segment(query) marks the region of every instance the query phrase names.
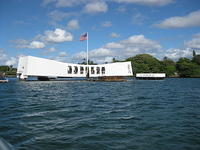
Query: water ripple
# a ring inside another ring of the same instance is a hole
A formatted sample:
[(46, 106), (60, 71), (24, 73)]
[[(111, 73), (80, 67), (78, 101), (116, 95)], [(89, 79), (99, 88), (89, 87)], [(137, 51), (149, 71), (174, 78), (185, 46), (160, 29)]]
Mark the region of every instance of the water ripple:
[(64, 82), (60, 81), (56, 82), (20, 82), (13, 80), (7, 84), (0, 84), (0, 137), (2, 137), (19, 149), (27, 150), (31, 149), (42, 150), (68, 149), (72, 150), (83, 149), (99, 150), (106, 149), (132, 149), (140, 150), (159, 149), (170, 149), (174, 150), (179, 149), (183, 150), (190, 149), (196, 150), (200, 149), (200, 103), (199, 99), (200, 79), (167, 79), (163, 81), (146, 81), (130, 80), (127, 82), (82, 82), (72, 81)]

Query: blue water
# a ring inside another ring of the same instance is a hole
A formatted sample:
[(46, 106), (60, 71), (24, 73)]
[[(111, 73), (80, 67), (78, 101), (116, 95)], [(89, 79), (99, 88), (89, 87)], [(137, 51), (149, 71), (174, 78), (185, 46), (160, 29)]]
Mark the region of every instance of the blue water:
[(16, 149), (31, 150), (58, 150), (62, 149), (73, 150), (145, 150), (200, 150), (200, 79), (168, 79), (161, 81), (145, 81), (133, 80), (126, 82), (95, 82), (73, 81), (42, 81), (20, 82), (13, 79), (8, 83), (0, 84), (0, 136), (13, 145)]

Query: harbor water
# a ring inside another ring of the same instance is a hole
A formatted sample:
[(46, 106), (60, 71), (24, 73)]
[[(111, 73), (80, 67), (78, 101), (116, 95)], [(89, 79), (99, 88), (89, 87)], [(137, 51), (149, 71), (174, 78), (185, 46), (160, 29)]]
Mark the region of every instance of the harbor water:
[(128, 82), (97, 82), (75, 81), (35, 81), (25, 82), (14, 79), (10, 79), (9, 83), (0, 84), (0, 136), (11, 144), (18, 150), (99, 150), (200, 150), (200, 79), (176, 79), (167, 79), (160, 81), (128, 80)]

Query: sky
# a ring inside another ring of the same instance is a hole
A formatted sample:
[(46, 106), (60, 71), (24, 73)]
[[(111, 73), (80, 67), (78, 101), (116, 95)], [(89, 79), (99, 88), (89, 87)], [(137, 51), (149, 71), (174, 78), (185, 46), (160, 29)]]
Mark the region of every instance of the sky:
[(27, 55), (57, 60), (63, 62), (77, 63), (82, 62), (86, 58), (87, 42), (79, 40), (81, 35), (88, 32), (89, 59), (97, 63), (111, 62), (113, 58), (121, 60), (140, 54), (145, 53), (152, 55), (161, 60), (165, 57), (176, 60), (182, 57), (192, 58), (192, 52), (195, 48), (196, 54), (200, 53), (200, 0), (0, 0), (0, 65), (12, 65), (17, 66), (18, 60), (20, 56), (27, 56)]

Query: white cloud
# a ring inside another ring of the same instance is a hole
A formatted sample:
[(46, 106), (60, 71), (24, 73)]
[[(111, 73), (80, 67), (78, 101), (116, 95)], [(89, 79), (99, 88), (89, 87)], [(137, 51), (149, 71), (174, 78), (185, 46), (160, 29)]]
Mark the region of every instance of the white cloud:
[(81, 61), (80, 60), (86, 59), (87, 55), (88, 54), (84, 51), (80, 51), (82, 52), (76, 53), (73, 57), (73, 59)]
[(56, 1), (57, 0), (43, 0), (42, 6), (43, 4), (44, 6)]
[[(133, 56), (137, 54), (146, 53), (154, 55), (162, 53), (161, 52), (161, 45), (159, 44), (155, 41), (145, 38), (144, 35), (134, 35), (124, 40), (118, 41), (120, 42), (112, 42), (108, 43), (101, 47), (100, 48), (89, 51), (89, 55), (90, 59), (96, 62), (100, 63), (109, 62), (105, 60), (108, 59), (110, 59), (114, 57), (118, 59), (124, 59)], [(84, 52), (82, 51), (74, 56), (75, 59), (81, 60), (85, 58), (86, 58), (86, 52)]]
[(84, 12), (87, 13), (91, 13), (89, 14), (104, 12), (104, 13), (107, 12), (108, 8), (107, 4), (105, 2), (101, 1), (94, 1), (96, 2), (92, 2), (87, 4), (86, 5), (84, 8)]
[(48, 14), (48, 18), (49, 17), (54, 21), (61, 21), (66, 18), (70, 17), (75, 16), (78, 14), (74, 12), (66, 12), (55, 10), (53, 11), (52, 11)]
[(141, 5), (154, 6), (163, 6), (168, 4), (174, 1), (175, 0), (113, 0), (120, 3), (133, 3)]
[(7, 56), (7, 55), (1, 47), (0, 50), (0, 65), (9, 65), (7, 66), (14, 65), (14, 67), (17, 63), (17, 59), (15, 57), (11, 57)]
[(190, 48), (193, 48), (200, 49), (200, 33), (197, 33), (199, 34), (194, 35), (193, 39), (184, 43), (184, 45)]
[(42, 38), (46, 41), (49, 42), (58, 43), (62, 42), (71, 41), (73, 40), (73, 37), (71, 33), (67, 32), (66, 31), (59, 28), (56, 28), (55, 31), (50, 31), (52, 30), (45, 31), (44, 35), (45, 34)]
[(111, 27), (112, 25), (113, 24), (109, 21), (106, 21), (102, 23), (101, 26), (106, 27)]
[(46, 45), (42, 42), (38, 41), (34, 41), (30, 42), (26, 40), (22, 39), (18, 39), (11, 41), (16, 44), (16, 48), (21, 48), (36, 49), (41, 49), (45, 47)]
[(160, 44), (157, 43), (157, 42), (150, 39), (145, 38), (144, 35), (135, 35), (133, 36), (132, 36), (127, 39), (120, 41), (121, 44), (125, 46), (123, 47), (125, 48), (121, 49), (121, 53), (124, 54), (120, 56), (123, 58), (125, 58), (136, 55), (136, 54), (147, 53), (152, 55), (159, 54), (160, 54), (160, 52), (161, 48), (162, 48)]
[(57, 50), (53, 47), (49, 48), (46, 50), (49, 52), (55, 52)]
[(146, 17), (142, 14), (138, 12), (139, 13), (135, 13), (132, 17), (132, 23), (138, 25), (140, 25), (144, 23), (147, 18), (148, 17)]
[(41, 42), (37, 41), (32, 41), (29, 45), (24, 48), (37, 49), (41, 49), (45, 47), (45, 44)]
[(54, 3), (54, 4), (57, 8), (64, 7), (72, 7), (83, 4), (94, 1), (92, 0), (43, 0), (43, 6), (45, 6), (49, 4)]
[(59, 52), (59, 57), (64, 57), (68, 56), (66, 52)]
[[(162, 6), (167, 5), (173, 2), (175, 0), (43, 0), (43, 5), (45, 6), (49, 4), (54, 3), (57, 8), (60, 7), (74, 7), (78, 5), (82, 5), (88, 3), (92, 3), (101, 4), (106, 2), (109, 1), (120, 3), (130, 3), (142, 5), (151, 6)], [(124, 11), (125, 9), (121, 7), (120, 7), (119, 11), (125, 12)], [(90, 6), (91, 7), (87, 9), (90, 9), (95, 10)], [(96, 7), (98, 6), (96, 5), (95, 4), (96, 8), (98, 8), (100, 7)], [(102, 9), (104, 8), (105, 10), (104, 5)], [(107, 5), (106, 6), (107, 8)]]
[(64, 62), (68, 63), (72, 61), (71, 60), (68, 56), (66, 52), (60, 52), (60, 54), (59, 52), (57, 56), (56, 56), (51, 57), (49, 58), (57, 61)]
[(108, 43), (103, 47), (107, 48), (112, 49), (117, 49), (124, 48), (124, 45), (120, 44), (121, 43), (110, 42), (112, 43)]
[(56, 7), (70, 7), (81, 4), (87, 2), (87, 0), (57, 0)]
[(106, 57), (103, 59), (99, 60), (99, 63), (108, 63), (112, 62), (113, 58), (114, 57)]
[[(116, 56), (120, 56), (120, 58), (124, 59), (125, 58), (133, 56), (137, 54), (146, 53), (150, 54), (155, 55), (155, 53), (159, 53), (161, 50), (161, 45), (155, 41), (152, 40), (145, 37), (143, 36), (145, 35), (133, 35), (126, 39), (113, 44), (112, 42), (113, 47), (111, 47), (111, 44), (106, 45), (107, 47), (110, 46), (115, 53)], [(119, 46), (114, 48), (114, 46), (117, 46), (117, 45)], [(116, 54), (117, 52), (117, 55)]]
[(117, 38), (121, 36), (120, 35), (114, 32), (112, 32), (109, 36), (113, 38)]
[(145, 38), (144, 35), (136, 35), (132, 36), (125, 40), (121, 41), (122, 45), (123, 44), (127, 47), (136, 47), (142, 49), (149, 49), (147, 50), (154, 49), (161, 49), (161, 46), (156, 42), (152, 40)]
[(91, 0), (43, 0), (43, 4), (46, 5), (54, 2), (56, 7), (59, 7), (57, 8), (62, 7), (71, 7), (85, 3)]
[(5, 62), (7, 58), (7, 56), (2, 48), (0, 48), (0, 65), (5, 63)]
[(10, 41), (14, 43), (15, 43), (15, 44), (20, 46), (21, 45), (25, 45), (29, 44), (29, 41), (22, 39), (17, 39), (15, 40)]
[[(113, 55), (113, 51), (110, 50), (105, 48), (98, 48), (100, 49), (96, 49), (89, 51), (89, 60), (91, 60), (97, 63), (101, 63), (110, 62), (109, 60), (113, 60), (110, 58), (113, 58), (114, 54)], [(82, 61), (84, 58), (85, 60), (87, 55), (85, 51), (82, 51), (78, 53), (73, 56), (73, 59), (76, 60)]]
[(164, 20), (161, 23), (153, 25), (160, 28), (182, 28), (189, 27), (200, 26), (200, 10), (192, 12), (191, 13), (185, 16), (179, 17), (181, 16), (179, 16), (168, 18)]
[[(32, 42), (26, 40), (20, 39), (18, 39), (11, 42), (15, 43), (17, 48), (21, 48), (36, 49), (44, 49), (48, 43), (59, 43), (68, 41), (72, 41), (73, 39), (73, 37), (71, 33), (65, 31), (65, 30), (58, 28), (57, 28), (53, 31), (49, 30), (45, 31), (43, 35), (37, 35), (34, 39), (36, 40), (30, 41)], [(47, 48), (45, 52), (45, 53), (48, 52), (55, 50), (53, 49), (49, 49)]]
[(90, 51), (89, 56), (96, 58), (97, 56), (98, 58), (101, 57), (112, 56), (113, 54), (114, 53), (110, 50), (105, 48), (98, 48), (100, 49), (95, 49)]
[[(98, 49), (94, 49), (90, 51), (89, 52), (89, 57), (93, 58), (91, 59), (96, 58), (109, 56), (112, 56), (113, 52), (111, 50), (104, 48), (100, 48)], [(74, 59), (80, 59), (78, 60), (86, 58), (87, 55), (85, 51), (82, 51), (74, 55)]]
[(79, 29), (79, 21), (74, 19), (72, 20), (70, 20), (67, 24), (67, 28), (71, 30)]
[(177, 60), (182, 57), (190, 57), (188, 58), (192, 57), (192, 53), (191, 49), (187, 48), (188, 49), (181, 49), (171, 48), (173, 49), (169, 49), (164, 52), (164, 56), (165, 56), (171, 59)]
[(11, 66), (12, 65), (16, 65), (18, 60), (14, 57), (10, 57), (7, 61), (6, 59), (5, 65)]
[(41, 54), (46, 55), (50, 53), (52, 53), (56, 51), (55, 47), (49, 47), (51, 48), (46, 48), (43, 52), (43, 53)]
[[(177, 48), (173, 48), (165, 50), (162, 47), (159, 43), (153, 40), (147, 38), (143, 35), (135, 35), (131, 36), (126, 39), (116, 42), (110, 42), (99, 48), (95, 49), (89, 51), (89, 59), (95, 61), (93, 62), (102, 63), (109, 62), (114, 58), (121, 60), (123, 60), (129, 57), (136, 56), (134, 55), (146, 53), (152, 55), (157, 58), (161, 59), (166, 56), (172, 59), (177, 60), (181, 57), (185, 57), (190, 58), (192, 57), (192, 49), (190, 48), (199, 48), (200, 44), (200, 34), (196, 34), (193, 39), (189, 41), (184, 43), (188, 48), (181, 49)], [(82, 52), (75, 54), (73, 58), (76, 60), (82, 60), (87, 57), (86, 56), (86, 52), (82, 50)]]

